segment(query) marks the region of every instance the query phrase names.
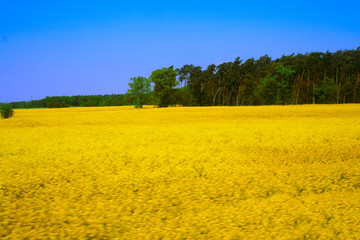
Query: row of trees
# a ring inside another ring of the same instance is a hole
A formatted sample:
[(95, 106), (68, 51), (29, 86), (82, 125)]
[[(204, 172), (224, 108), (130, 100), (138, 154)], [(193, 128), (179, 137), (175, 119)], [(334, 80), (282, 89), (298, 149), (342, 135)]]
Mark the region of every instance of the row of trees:
[[(171, 67), (153, 71), (149, 79), (141, 77), (131, 79), (135, 82), (140, 78), (147, 83), (147, 92), (149, 92), (150, 81), (154, 84), (153, 94), (155, 103), (160, 107), (177, 104), (188, 106), (212, 106), (225, 105), (229, 106), (254, 105), (329, 103), (360, 103), (360, 93), (359, 89), (360, 77), (360, 47), (356, 50), (338, 51), (334, 53), (328, 52), (315, 52), (286, 56), (273, 60), (267, 55), (260, 57), (257, 61), (253, 58), (244, 61), (238, 57), (232, 62), (227, 62), (217, 65), (212, 64), (203, 70), (201, 66), (186, 65), (175, 70)], [(146, 98), (141, 100), (141, 95), (133, 84), (129, 84), (130, 88), (129, 93), (139, 101), (146, 102)]]
[[(131, 97), (127, 94), (114, 94), (112, 95), (102, 95), (70, 96), (63, 96), (47, 97), (43, 99), (39, 100), (23, 101), (17, 102), (13, 102), (9, 104), (12, 108), (57, 108), (74, 106), (75, 107), (80, 106), (78, 107), (97, 106), (114, 106), (131, 105), (132, 101)], [(4, 104), (0, 104), (0, 106)]]
[(116, 106), (133, 104), (137, 107), (141, 107), (145, 104), (154, 104), (160, 107), (164, 107), (177, 104), (185, 106), (215, 106), (224, 105), (228, 106), (251, 105), (338, 103), (360, 103), (360, 93), (359, 89), (360, 77), (360, 47), (355, 50), (347, 50), (334, 52), (314, 52), (303, 54), (293, 54), (273, 60), (267, 55), (261, 57), (257, 60), (251, 58), (244, 61), (238, 57), (232, 62), (225, 62), (218, 65), (212, 64), (205, 69), (200, 66), (188, 65), (175, 69), (171, 67), (154, 70), (149, 78), (141, 77), (130, 78), (129, 89), (126, 94), (60, 97), (47, 97), (41, 100), (11, 103), (12, 108), (53, 107), (82, 106)]
[[(155, 104), (159, 107), (166, 107), (177, 103), (176, 99), (177, 93), (175, 88), (178, 86), (179, 82), (176, 80), (177, 74), (172, 65), (170, 68), (164, 68), (153, 71), (149, 79), (141, 76), (132, 78), (129, 84), (130, 89), (126, 92), (130, 95), (133, 100), (135, 107), (139, 107), (142, 108), (143, 104), (149, 104), (147, 103)], [(150, 84), (153, 83), (153, 85)]]
[(320, 103), (342, 103), (359, 102), (360, 62), (360, 48), (356, 50), (339, 51), (335, 53), (325, 52), (327, 53), (316, 52), (285, 56), (275, 60), (266, 55), (261, 57), (257, 60), (249, 59), (244, 62), (240, 58), (236, 58), (234, 62), (229, 62), (223, 63), (217, 66), (210, 65), (203, 71), (200, 66), (186, 65), (177, 70), (179, 75), (180, 82), (187, 87), (188, 94), (191, 98), (190, 102), (187, 97), (183, 99), (183, 104), (192, 105), (248, 105), (271, 104), (297, 104)]

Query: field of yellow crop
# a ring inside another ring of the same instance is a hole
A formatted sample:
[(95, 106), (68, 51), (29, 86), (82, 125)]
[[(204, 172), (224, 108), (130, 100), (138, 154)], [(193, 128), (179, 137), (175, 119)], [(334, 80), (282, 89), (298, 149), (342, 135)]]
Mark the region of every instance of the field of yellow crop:
[(360, 239), (360, 105), (346, 105), (265, 106), (251, 107), (152, 108), (114, 107), (16, 110), (13, 118), (0, 120), (0, 239), (262, 239), (266, 238), (287, 239)]

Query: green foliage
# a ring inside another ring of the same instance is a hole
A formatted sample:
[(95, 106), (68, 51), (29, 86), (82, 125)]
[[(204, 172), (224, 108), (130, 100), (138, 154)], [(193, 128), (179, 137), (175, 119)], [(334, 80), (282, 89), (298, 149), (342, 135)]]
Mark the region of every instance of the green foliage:
[(346, 81), (341, 88), (341, 98), (343, 99), (343, 103), (351, 102), (352, 100), (352, 95), (354, 90), (353, 87), (352, 83), (350, 81)]
[(62, 108), (69, 107), (70, 105), (67, 98), (65, 97), (46, 97), (45, 100), (47, 109), (48, 108)]
[(177, 102), (183, 106), (191, 106), (193, 105), (192, 98), (193, 98), (190, 90), (188, 86), (183, 86), (185, 87), (178, 88), (176, 92), (175, 91)]
[(337, 93), (336, 84), (332, 79), (328, 78), (327, 78), (317, 86), (315, 91), (317, 97), (316, 102), (321, 104), (330, 103), (336, 103), (336, 97)]
[(1, 114), (2, 118), (9, 118), (13, 116), (14, 112), (12, 108), (9, 104), (4, 104), (6, 105), (2, 105), (0, 109)]
[(275, 67), (276, 73), (275, 77), (278, 81), (277, 85), (279, 98), (284, 105), (287, 104), (289, 97), (290, 90), (295, 78), (295, 71), (294, 71), (289, 68), (284, 67), (283, 65), (278, 65), (280, 66)]
[(130, 97), (126, 94), (113, 94), (111, 95), (86, 95), (82, 96), (78, 95), (76, 96), (61, 96), (47, 97), (41, 100), (37, 100), (13, 102), (9, 104), (14, 108), (58, 108), (74, 106), (74, 107), (81, 106), (116, 106), (129, 105), (131, 104)]
[(79, 106), (84, 107), (93, 107), (98, 106), (98, 104), (96, 100), (90, 100), (86, 101), (80, 104), (82, 105)]
[(66, 103), (62, 102), (51, 102), (47, 104), (47, 108), (65, 108), (70, 106)]
[(259, 93), (263, 100), (263, 103), (269, 105), (276, 104), (278, 96), (278, 84), (276, 76), (267, 75), (264, 79), (263, 78), (258, 86)]
[(250, 58), (244, 62), (238, 57), (232, 62), (222, 63), (216, 66), (212, 64), (203, 72), (200, 67), (187, 64), (177, 70), (181, 88), (187, 90), (178, 92), (177, 101), (184, 105), (237, 105), (278, 104), (334, 103), (360, 102), (360, 47), (356, 50), (348, 50), (329, 53), (314, 52), (303, 54), (293, 54), (273, 60), (267, 55), (261, 57), (257, 60)]
[(134, 77), (129, 80), (131, 80), (128, 84), (130, 88), (128, 91), (127, 91), (133, 101), (135, 108), (142, 108), (143, 105), (145, 101), (145, 99), (151, 91), (151, 87), (150, 80), (144, 77), (140, 76), (138, 77)]
[(176, 78), (177, 73), (176, 72), (173, 68), (172, 66), (168, 68), (164, 68), (153, 71), (150, 77), (151, 81), (155, 84), (154, 89), (154, 96), (155, 96), (158, 107), (167, 107), (170, 105), (175, 104), (175, 90), (174, 88), (179, 84)]

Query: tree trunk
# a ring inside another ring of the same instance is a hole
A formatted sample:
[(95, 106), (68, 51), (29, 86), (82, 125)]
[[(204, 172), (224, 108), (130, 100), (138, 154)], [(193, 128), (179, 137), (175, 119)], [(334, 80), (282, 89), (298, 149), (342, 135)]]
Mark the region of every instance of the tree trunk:
[[(221, 105), (225, 106), (225, 93), (226, 95), (225, 90), (222, 95), (223, 99), (221, 100), (223, 100), (223, 104)], [(221, 96), (221, 95), (220, 94), (220, 96)]]
[(299, 74), (298, 77), (295, 82), (294, 85), (293, 93), (292, 96), (292, 100), (291, 104), (297, 104), (300, 88), (303, 77), (305, 70), (303, 70), (300, 76)]
[(228, 106), (230, 106), (231, 100), (232, 91), (233, 91), (235, 84), (231, 89), (229, 94), (228, 101)]
[[(239, 104), (239, 95), (240, 91), (237, 91), (236, 99), (236, 103), (235, 103), (237, 107)], [(240, 90), (240, 87), (239, 88)]]
[(360, 72), (358, 72), (357, 80), (355, 85), (354, 92), (354, 97), (353, 101), (355, 102), (359, 102), (357, 100), (357, 91), (359, 86), (360, 78)]
[(233, 87), (234, 90), (235, 88), (235, 106), (238, 106), (238, 92), (236, 90), (236, 83)]
[(339, 97), (340, 93), (340, 89), (341, 83), (339, 86), (338, 77), (338, 67), (337, 65), (336, 78), (336, 82), (337, 96), (337, 104), (339, 104), (339, 99), (340, 101)]
[(315, 100), (315, 74), (313, 74), (313, 92), (312, 103), (315, 104), (316, 103)]
[[(236, 102), (236, 106), (240, 106), (239, 105), (240, 92), (242, 84), (240, 83), (239, 82), (238, 94), (237, 92)], [(243, 77), (243, 75), (242, 73), (240, 80), (241, 81)]]
[(309, 102), (309, 98), (310, 84), (309, 69), (308, 71), (307, 86), (307, 105)]
[(213, 98), (213, 106), (215, 106), (215, 103), (217, 94), (222, 87), (219, 87), (215, 94), (215, 96)]
[(291, 104), (294, 104), (297, 90), (297, 83), (299, 78), (299, 74), (298, 74), (296, 79), (295, 79), (294, 83), (292, 87), (291, 100)]
[(221, 94), (223, 89), (221, 87), (219, 94), (219, 101), (221, 104)]
[(299, 95), (300, 89), (300, 85), (297, 90), (297, 93), (295, 103), (297, 106)]

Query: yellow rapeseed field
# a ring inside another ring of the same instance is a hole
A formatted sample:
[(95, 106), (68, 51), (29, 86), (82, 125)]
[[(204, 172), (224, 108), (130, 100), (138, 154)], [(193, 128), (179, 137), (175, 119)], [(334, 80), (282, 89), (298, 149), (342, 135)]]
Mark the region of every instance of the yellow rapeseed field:
[(360, 104), (344, 105), (267, 106), (245, 107), (181, 107), (160, 109), (151, 107), (136, 109), (132, 107), (114, 107), (16, 110), (13, 118), (0, 120), (0, 238), (7, 239), (273, 239), (360, 239)]

